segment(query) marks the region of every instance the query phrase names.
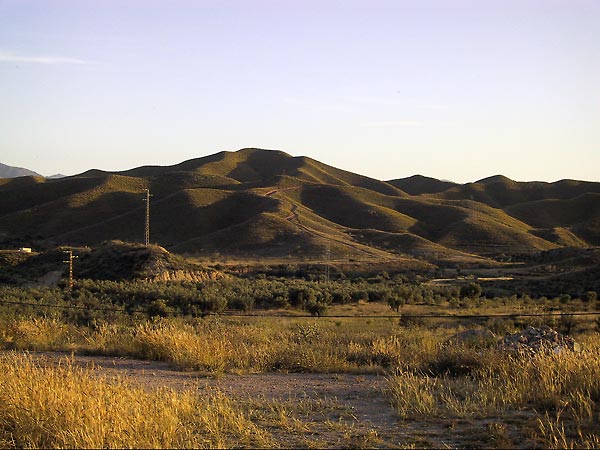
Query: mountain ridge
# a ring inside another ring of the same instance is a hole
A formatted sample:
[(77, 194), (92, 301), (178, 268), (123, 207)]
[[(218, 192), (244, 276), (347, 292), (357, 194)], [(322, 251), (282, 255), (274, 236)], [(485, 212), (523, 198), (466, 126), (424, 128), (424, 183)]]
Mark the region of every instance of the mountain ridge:
[(140, 241), (143, 236), (145, 212), (143, 193), (148, 188), (153, 195), (150, 206), (152, 242), (184, 254), (225, 254), (307, 258), (322, 257), (329, 247), (333, 256), (341, 258), (417, 259), (455, 261), (475, 261), (499, 255), (533, 253), (571, 245), (582, 247), (600, 245), (600, 183), (571, 180), (553, 182), (517, 182), (503, 176), (488, 177), (474, 183), (458, 184), (418, 175), (386, 182), (333, 167), (304, 156), (292, 156), (282, 151), (249, 148), (233, 152), (225, 151), (167, 166), (142, 166), (124, 171), (110, 172), (93, 169), (69, 177), (54, 179), (33, 176), (0, 180), (0, 246), (7, 248), (17, 242), (39, 243), (43, 245), (90, 245), (109, 240)]

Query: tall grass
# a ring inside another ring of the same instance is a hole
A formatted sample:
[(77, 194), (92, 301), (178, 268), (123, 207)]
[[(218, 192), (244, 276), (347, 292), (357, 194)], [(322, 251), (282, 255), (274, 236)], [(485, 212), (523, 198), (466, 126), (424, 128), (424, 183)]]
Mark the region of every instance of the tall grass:
[(266, 319), (253, 323), (215, 318), (192, 320), (168, 318), (140, 322), (130, 326), (106, 323), (92, 329), (59, 322), (53, 319), (33, 318), (0, 323), (0, 344), (6, 349), (51, 350), (64, 350), (92, 354), (127, 356), (169, 362), (178, 367), (214, 373), (283, 371), (300, 372), (348, 372), (379, 373), (402, 364), (411, 364), (418, 350), (428, 347), (432, 352), (435, 340), (442, 336), (439, 332), (425, 344), (419, 344), (418, 336), (422, 336), (424, 331), (402, 328), (396, 322), (383, 320), (376, 324), (361, 324), (354, 321), (322, 322), (288, 319), (284, 320)]
[[(401, 370), (390, 378), (390, 392), (392, 401), (400, 416), (411, 419), (438, 417), (443, 418), (483, 418), (529, 411), (537, 417), (536, 425), (538, 438), (542, 440), (544, 445), (556, 447), (597, 447), (600, 439), (600, 337), (596, 334), (585, 339), (585, 350), (580, 353), (540, 353), (534, 356), (511, 354), (493, 349), (477, 349), (478, 363), (464, 368), (464, 373)], [(453, 350), (457, 354), (463, 352), (463, 360), (473, 349), (457, 347)], [(443, 350), (438, 356), (444, 358)], [(460, 360), (455, 355), (455, 364)], [(472, 355), (465, 358), (470, 360)]]
[[(381, 371), (392, 361), (377, 361), (372, 358), (354, 359), (352, 350), (357, 346), (374, 349), (377, 341), (370, 332), (358, 333), (354, 330), (346, 331), (328, 326), (322, 326), (315, 323), (279, 322), (272, 320), (257, 324), (223, 321), (216, 319), (191, 322), (170, 319), (142, 323), (131, 328), (105, 326), (91, 336), (84, 348), (93, 353), (120, 354), (170, 362), (179, 367), (215, 373), (232, 372), (257, 372), (280, 371), (303, 372), (344, 372), (353, 371), (374, 372)], [(128, 335), (128, 345), (123, 346), (123, 334)]]
[(190, 392), (179, 393), (168, 389), (160, 389), (149, 392), (132, 386), (123, 381), (110, 381), (94, 376), (90, 370), (76, 367), (67, 359), (63, 359), (58, 367), (39, 367), (28, 357), (9, 352), (0, 358), (0, 447), (37, 448), (216, 448), (247, 446), (263, 447), (272, 444), (270, 436), (254, 425), (229, 398), (217, 392), (201, 397)]
[(66, 323), (54, 318), (37, 318), (22, 318), (11, 320), (3, 320), (0, 324), (0, 345), (5, 349), (25, 349), (37, 351), (54, 350), (71, 350), (75, 347), (77, 342), (83, 342), (85, 334), (85, 329)]

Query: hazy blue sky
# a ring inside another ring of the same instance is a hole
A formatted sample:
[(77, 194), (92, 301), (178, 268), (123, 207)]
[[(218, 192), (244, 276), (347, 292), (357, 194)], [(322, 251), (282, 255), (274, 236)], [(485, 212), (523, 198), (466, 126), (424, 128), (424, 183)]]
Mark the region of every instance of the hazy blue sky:
[(516, 180), (600, 179), (600, 0), (581, 0), (388, 0), (198, 0), (194, 1), (108, 0), (0, 0), (0, 162), (29, 168), (46, 175), (61, 172), (72, 175), (90, 168), (121, 170), (145, 164), (165, 165), (222, 151), (250, 147), (281, 149), (293, 155), (306, 155), (335, 166), (380, 179), (400, 178), (417, 173), (467, 183), (499, 172)]

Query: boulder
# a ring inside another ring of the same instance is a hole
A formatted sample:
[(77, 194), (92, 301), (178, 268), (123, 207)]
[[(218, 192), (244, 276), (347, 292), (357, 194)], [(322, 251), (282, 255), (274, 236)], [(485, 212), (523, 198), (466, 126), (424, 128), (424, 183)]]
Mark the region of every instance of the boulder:
[(524, 331), (517, 333), (506, 335), (499, 343), (499, 348), (508, 351), (518, 351), (532, 353), (536, 353), (542, 351), (552, 351), (557, 354), (565, 352), (577, 352), (581, 351), (580, 345), (575, 342), (573, 338), (559, 333), (548, 326), (542, 326), (538, 328), (528, 326)]

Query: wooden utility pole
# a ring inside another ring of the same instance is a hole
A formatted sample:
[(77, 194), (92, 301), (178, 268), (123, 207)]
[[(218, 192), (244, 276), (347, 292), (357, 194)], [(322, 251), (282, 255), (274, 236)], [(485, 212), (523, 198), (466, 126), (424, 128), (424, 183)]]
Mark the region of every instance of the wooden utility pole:
[(67, 254), (68, 259), (63, 261), (65, 263), (69, 265), (69, 273), (68, 286), (68, 290), (71, 291), (73, 287), (74, 278), (73, 275), (73, 259), (78, 257), (77, 256), (73, 256), (73, 251), (71, 250), (64, 250), (63, 252)]
[(325, 253), (326, 259), (326, 264), (325, 269), (326, 275), (325, 273), (326, 278), (326, 282), (329, 282), (330, 278), (330, 259), (331, 253), (330, 246), (328, 243), (326, 249), (326, 255)]
[(144, 200), (146, 203), (146, 207), (145, 228), (145, 238), (144, 242), (146, 246), (149, 246), (150, 238), (150, 197), (151, 197), (149, 189), (145, 189), (146, 196)]

